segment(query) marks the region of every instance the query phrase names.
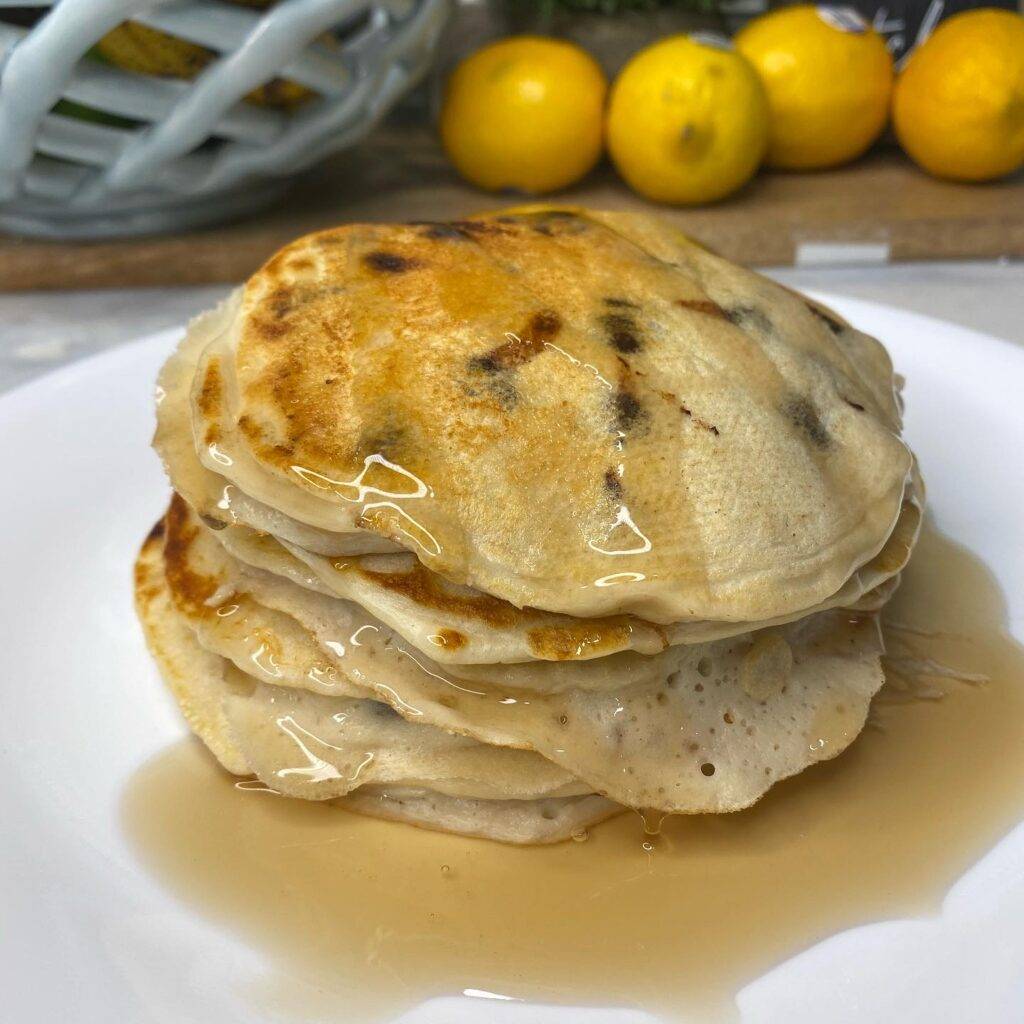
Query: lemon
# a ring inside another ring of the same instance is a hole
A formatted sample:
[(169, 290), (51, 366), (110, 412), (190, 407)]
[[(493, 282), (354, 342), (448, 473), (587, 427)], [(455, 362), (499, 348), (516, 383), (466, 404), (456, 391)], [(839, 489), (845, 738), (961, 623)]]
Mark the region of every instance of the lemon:
[(512, 188), (533, 194), (562, 189), (584, 176), (599, 159), (602, 147), (602, 121), (607, 82), (597, 62), (577, 45), (536, 36), (516, 36), (486, 46), (464, 59), (455, 69), (448, 82), (441, 114), (441, 136), (446, 152), (460, 174), (479, 187), (491, 190)]
[(961, 13), (940, 24), (934, 34), (913, 54), (897, 81), (892, 114), (897, 137), (906, 152), (924, 169), (938, 176), (967, 181), (989, 180), (1010, 173), (1024, 164), (1024, 18), (1013, 12), (995, 9), (982, 9)]
[(762, 159), (767, 141), (767, 105), (762, 87), (752, 67), (723, 40), (705, 44), (697, 37), (678, 35), (663, 40), (636, 54), (621, 71), (612, 89), (607, 122), (608, 150), (619, 173), (634, 190), (655, 201), (677, 204), (711, 202), (734, 192), (754, 175)]
[(882, 38), (849, 8), (802, 5), (773, 11), (754, 20), (735, 37), (736, 46), (756, 67), (766, 87), (771, 114), (771, 129), (767, 163), (781, 169), (819, 169), (843, 164), (862, 154), (880, 134), (886, 124), (892, 88), (892, 61)]

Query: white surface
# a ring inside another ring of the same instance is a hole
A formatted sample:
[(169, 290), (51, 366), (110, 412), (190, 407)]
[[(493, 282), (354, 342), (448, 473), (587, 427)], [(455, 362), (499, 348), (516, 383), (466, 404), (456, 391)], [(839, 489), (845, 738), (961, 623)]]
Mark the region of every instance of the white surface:
[(798, 268), (808, 268), (827, 267), (837, 265), (860, 265), (875, 266), (887, 264), (890, 258), (890, 246), (888, 242), (804, 242), (797, 244), (794, 256), (794, 265)]
[[(6, 584), (0, 591), (0, 620), (4, 625), (4, 710), (0, 726), (0, 1019), (17, 1024), (70, 1020), (77, 1024), (241, 1024), (262, 1019), (242, 994), (260, 969), (260, 957), (229, 934), (199, 919), (159, 887), (134, 860), (118, 828), (117, 806), (132, 770), (184, 732), (178, 716), (158, 684), (133, 617), (129, 583), (134, 549), (165, 503), (166, 484), (147, 443), (152, 424), (151, 381), (176, 332), (171, 332), (53, 374), (0, 400), (4, 500), (0, 507), (0, 544)], [(738, 998), (745, 1022), (1005, 1023), (1024, 1019), (1024, 830), (1021, 826), (956, 885), (937, 919), (869, 925), (830, 939), (747, 985)], [(927, 471), (932, 509), (941, 528), (984, 559), (1007, 593), (1012, 630), (1024, 637), (1024, 538), (1018, 521), (1024, 502), (1024, 477), (1006, 454), (1024, 450), (1024, 349), (940, 323), (871, 305), (821, 296), (860, 326), (886, 339), (907, 382), (907, 432)], [(407, 1018), (420, 1024), (639, 1023), (641, 1015), (611, 1011), (594, 1014), (473, 999), (435, 1002)]]

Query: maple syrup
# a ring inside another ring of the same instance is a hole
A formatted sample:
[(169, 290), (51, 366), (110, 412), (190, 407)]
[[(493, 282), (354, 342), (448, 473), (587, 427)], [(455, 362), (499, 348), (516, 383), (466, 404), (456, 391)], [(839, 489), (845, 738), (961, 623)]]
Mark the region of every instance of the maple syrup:
[[(511, 847), (369, 819), (330, 806), (287, 799), (225, 775), (196, 740), (184, 741), (147, 764), (130, 783), (123, 805), (125, 827), (139, 855), (160, 880), (199, 914), (212, 918), (267, 955), (267, 983), (252, 995), (255, 1013), (267, 999), (276, 1012), (350, 1022), (388, 1020), (431, 996), (474, 990), (541, 1002), (639, 1006), (668, 1021), (687, 1015), (704, 1020), (733, 1018), (734, 992), (772, 966), (837, 931), (864, 923), (934, 912), (951, 884), (1024, 815), (1024, 651), (1004, 634), (1004, 602), (987, 568), (928, 524), (898, 594), (886, 611), (890, 680), (874, 703), (868, 727), (848, 751), (778, 785), (756, 807), (734, 814), (665, 818), (626, 814), (552, 847)], [(845, 728), (839, 719), (823, 724), (823, 735)]]

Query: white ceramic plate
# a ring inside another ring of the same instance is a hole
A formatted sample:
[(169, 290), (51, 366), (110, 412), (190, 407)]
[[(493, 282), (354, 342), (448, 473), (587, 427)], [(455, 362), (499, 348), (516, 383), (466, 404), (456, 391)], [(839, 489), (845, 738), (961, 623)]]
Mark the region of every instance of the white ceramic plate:
[[(184, 726), (156, 680), (132, 612), (129, 571), (139, 539), (162, 511), (168, 489), (148, 442), (152, 428), (152, 381), (177, 332), (168, 332), (62, 370), (0, 399), (0, 543), (3, 674), (0, 722), (0, 1019), (18, 1024), (72, 1020), (76, 1024), (228, 1024), (262, 1019), (226, 979), (258, 973), (260, 956), (175, 901), (135, 862), (118, 824), (118, 804), (126, 782), (137, 767), (184, 733)], [(926, 920), (881, 923), (835, 936), (749, 983), (737, 996), (743, 1019), (750, 1022), (1004, 1022), (1024, 1020), (1024, 824), (975, 866), (949, 893), (941, 916)], [(1024, 638), (1024, 472), (1024, 348), (928, 319), (861, 302), (821, 296), (860, 327), (884, 339), (907, 379), (907, 435), (927, 469), (930, 505), (943, 531), (974, 551), (994, 572), (1007, 597), (1012, 632)], [(412, 1015), (419, 1022), (636, 1021), (637, 1013), (542, 1008), (467, 998), (434, 1002)]]

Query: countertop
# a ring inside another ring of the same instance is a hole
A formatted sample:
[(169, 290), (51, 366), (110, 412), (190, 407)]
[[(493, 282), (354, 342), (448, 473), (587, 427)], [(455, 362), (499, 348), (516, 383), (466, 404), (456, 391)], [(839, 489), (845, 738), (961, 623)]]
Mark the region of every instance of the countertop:
[[(0, 294), (0, 391), (5, 391), (54, 368), (167, 327), (183, 324), (192, 316), (215, 303), (229, 290), (220, 286)], [(930, 262), (855, 267), (769, 268), (764, 272), (792, 287), (870, 300), (937, 317), (1019, 343), (1024, 343), (1024, 261)]]

